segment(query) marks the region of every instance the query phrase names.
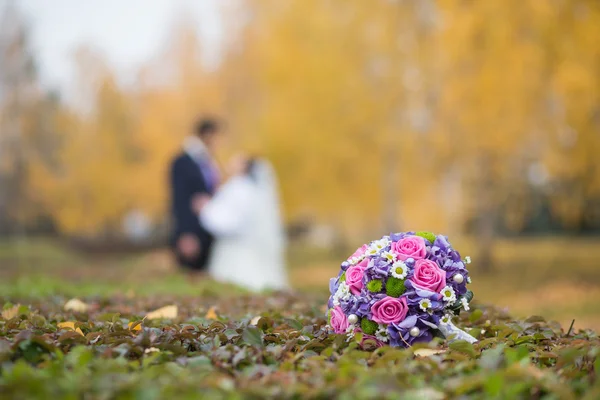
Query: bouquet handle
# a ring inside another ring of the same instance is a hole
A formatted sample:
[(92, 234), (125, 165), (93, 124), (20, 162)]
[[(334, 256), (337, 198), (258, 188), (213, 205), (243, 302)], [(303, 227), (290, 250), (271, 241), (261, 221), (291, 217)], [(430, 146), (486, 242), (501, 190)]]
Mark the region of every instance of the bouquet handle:
[(440, 323), (438, 328), (443, 335), (447, 338), (450, 343), (459, 340), (463, 340), (468, 342), (473, 343), (477, 342), (477, 339), (463, 330), (455, 326), (451, 321), (447, 323)]

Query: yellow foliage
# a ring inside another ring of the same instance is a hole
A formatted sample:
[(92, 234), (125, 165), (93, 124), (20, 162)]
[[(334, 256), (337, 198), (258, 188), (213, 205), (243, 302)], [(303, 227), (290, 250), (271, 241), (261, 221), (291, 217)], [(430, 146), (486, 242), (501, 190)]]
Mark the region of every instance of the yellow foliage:
[[(347, 0), (343, 2), (294, 0), (283, 2), (247, 0), (227, 10), (228, 46), (221, 64), (214, 71), (203, 66), (194, 28), (184, 24), (174, 32), (166, 52), (142, 69), (135, 89), (121, 88), (105, 66), (90, 72), (90, 61), (79, 57), (79, 75), (92, 90), (90, 112), (78, 113), (63, 106), (51, 113), (58, 144), (53, 164), (31, 152), (29, 194), (68, 234), (81, 235), (119, 231), (124, 217), (133, 210), (140, 210), (157, 225), (166, 221), (168, 196), (166, 181), (169, 162), (189, 132), (191, 122), (200, 112), (222, 115), (227, 122), (227, 150), (243, 149), (266, 156), (275, 164), (280, 180), (286, 220), (291, 221), (307, 218), (332, 225), (346, 232), (368, 236), (373, 231), (422, 227), (450, 233), (461, 228), (469, 217), (506, 203), (519, 208), (506, 211), (510, 226), (522, 226), (529, 167), (542, 164), (550, 182), (563, 193), (552, 197), (551, 210), (568, 224), (581, 219), (586, 210), (586, 199), (600, 196), (599, 128), (600, 58), (595, 50), (600, 32), (600, 3), (563, 0), (552, 3), (532, 0), (474, 1), (450, 0), (407, 2)], [(252, 15), (246, 23), (235, 25), (239, 15)]]
[(211, 306), (207, 312), (205, 316), (206, 319), (211, 319), (215, 320), (218, 319), (218, 314), (217, 316), (216, 310), (214, 306)]
[(80, 328), (75, 326), (75, 322), (71, 321), (67, 321), (65, 322), (61, 322), (57, 324), (58, 327), (62, 329), (69, 329), (74, 331), (78, 333), (83, 336), (85, 336), (84, 335)]
[(89, 305), (76, 298), (73, 298), (66, 302), (63, 308), (64, 308), (65, 311), (72, 311), (82, 313), (86, 312), (89, 309)]
[(8, 320), (13, 318), (19, 315), (19, 309), (20, 305), (18, 304), (3, 310), (0, 315), (1, 315), (3, 319)]
[(177, 305), (168, 305), (170, 306), (165, 306), (151, 312), (149, 312), (146, 316), (147, 319), (173, 319), (177, 317), (178, 313), (178, 309)]
[(130, 322), (128, 323), (128, 327), (131, 331), (138, 332), (142, 330), (142, 321), (139, 321), (135, 322)]

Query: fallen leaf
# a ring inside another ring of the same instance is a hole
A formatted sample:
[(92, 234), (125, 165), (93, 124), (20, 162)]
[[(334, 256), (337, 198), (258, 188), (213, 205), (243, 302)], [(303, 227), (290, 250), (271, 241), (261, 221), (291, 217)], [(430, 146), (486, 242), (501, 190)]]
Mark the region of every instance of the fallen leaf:
[(421, 389), (412, 389), (407, 391), (403, 393), (403, 397), (417, 399), (440, 400), (446, 399), (446, 395), (442, 392), (436, 390), (432, 388), (423, 388)]
[(67, 301), (67, 302), (64, 306), (64, 310), (67, 311), (71, 311), (83, 313), (87, 311), (89, 307), (89, 305), (76, 298), (74, 298)]
[(251, 325), (257, 325), (258, 322), (261, 318), (261, 316), (257, 316), (253, 318), (252, 319), (250, 322)]
[(414, 351), (414, 355), (418, 357), (428, 357), (439, 354), (442, 354), (446, 352), (446, 350), (440, 349), (419, 348)]
[(176, 318), (178, 314), (178, 310), (177, 305), (168, 305), (170, 306), (165, 306), (151, 312), (146, 315), (146, 319), (172, 319)]
[(150, 347), (150, 348), (145, 349), (144, 353), (146, 354), (154, 352), (160, 352), (160, 350), (159, 349), (154, 347)]
[(128, 323), (128, 327), (131, 331), (138, 332), (142, 330), (142, 322), (144, 321), (137, 321), (135, 322), (130, 322)]
[(69, 329), (74, 331), (78, 333), (83, 336), (85, 336), (79, 327), (75, 327), (75, 322), (71, 321), (64, 321), (66, 322), (61, 322), (57, 324), (58, 327), (62, 329)]
[(13, 306), (2, 311), (1, 315), (3, 319), (7, 320), (11, 319), (15, 317), (19, 314), (19, 309), (20, 305), (18, 304)]
[(215, 308), (214, 306), (211, 306), (207, 312), (205, 316), (206, 319), (210, 319), (214, 320), (218, 319)]

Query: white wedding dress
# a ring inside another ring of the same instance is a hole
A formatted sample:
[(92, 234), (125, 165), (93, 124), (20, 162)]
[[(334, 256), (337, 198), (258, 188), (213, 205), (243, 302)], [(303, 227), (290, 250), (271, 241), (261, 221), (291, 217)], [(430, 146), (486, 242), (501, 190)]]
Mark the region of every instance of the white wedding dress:
[(214, 235), (216, 239), (209, 264), (209, 274), (217, 281), (233, 283), (255, 291), (267, 289), (287, 289), (288, 283), (284, 263), (284, 253), (285, 241), (280, 215), (276, 181), (272, 168), (266, 161), (259, 160), (254, 165), (252, 174), (233, 177), (222, 186), (202, 210), (200, 217), (202, 225)]

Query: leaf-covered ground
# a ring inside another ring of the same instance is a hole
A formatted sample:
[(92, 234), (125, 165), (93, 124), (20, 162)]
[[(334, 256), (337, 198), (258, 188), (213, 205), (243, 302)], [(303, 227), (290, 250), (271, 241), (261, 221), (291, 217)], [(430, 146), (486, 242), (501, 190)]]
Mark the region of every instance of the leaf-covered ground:
[[(381, 348), (369, 351), (360, 350), (357, 343), (327, 332), (324, 314), (325, 298), (320, 295), (288, 294), (171, 297), (167, 296), (141, 297), (130, 294), (105, 297), (85, 297), (82, 304), (57, 295), (28, 300), (0, 297), (4, 304), (0, 325), (0, 398), (87, 399), (262, 398), (373, 398), (390, 399), (499, 398), (600, 399), (600, 340), (592, 330), (571, 332), (539, 317), (516, 321), (497, 310), (476, 305), (471, 312), (462, 315), (456, 322), (481, 339), (477, 344), (435, 342), (422, 347), (437, 350)], [(161, 310), (148, 318), (148, 313), (166, 306), (177, 306)]]

